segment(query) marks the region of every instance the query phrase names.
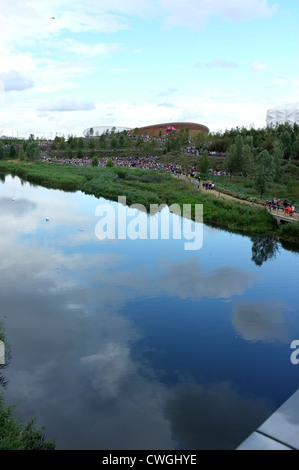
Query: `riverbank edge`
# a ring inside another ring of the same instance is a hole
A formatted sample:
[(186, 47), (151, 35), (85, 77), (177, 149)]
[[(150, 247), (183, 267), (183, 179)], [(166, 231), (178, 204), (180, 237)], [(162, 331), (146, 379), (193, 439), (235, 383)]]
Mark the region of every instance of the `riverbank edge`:
[[(100, 198), (116, 201), (120, 195), (127, 197), (127, 204), (144, 204), (148, 210), (150, 203), (171, 205), (178, 203), (181, 207), (185, 204), (204, 204), (204, 223), (209, 226), (246, 236), (271, 236), (279, 239), (287, 250), (299, 251), (299, 222), (293, 222), (279, 227), (273, 216), (264, 208), (249, 206), (247, 201), (221, 201), (213, 195), (200, 192), (186, 183), (170, 177), (167, 173), (159, 173), (153, 170), (146, 170), (116, 167), (109, 168), (101, 167), (78, 167), (70, 165), (52, 164), (44, 162), (38, 162), (0, 161), (0, 173), (19, 177), (30, 183), (51, 189), (56, 189), (73, 192), (78, 191)], [(167, 183), (167, 191), (157, 184), (152, 185), (141, 184), (142, 180), (150, 180), (150, 175), (160, 175), (163, 183)], [(129, 184), (125, 187), (121, 185), (124, 180)], [(233, 218), (231, 212), (235, 213)]]

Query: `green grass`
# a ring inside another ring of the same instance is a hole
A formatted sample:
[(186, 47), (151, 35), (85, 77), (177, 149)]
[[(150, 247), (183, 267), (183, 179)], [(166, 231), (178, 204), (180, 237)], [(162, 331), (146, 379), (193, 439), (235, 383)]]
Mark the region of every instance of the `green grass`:
[(3, 395), (0, 395), (0, 450), (55, 450), (55, 445), (54, 441), (48, 442), (46, 440), (43, 432), (43, 428), (39, 429), (35, 427), (34, 418), (24, 425), (16, 418), (13, 415), (13, 410), (15, 406), (8, 407), (4, 405)]
[[(204, 223), (217, 227), (245, 234), (269, 234), (278, 233), (278, 228), (275, 219), (262, 207), (256, 207), (222, 198), (218, 198), (208, 192), (200, 191), (192, 184), (174, 177), (168, 174), (150, 170), (131, 169), (116, 167), (109, 168), (95, 167), (79, 167), (70, 165), (50, 164), (45, 162), (25, 163), (2, 161), (0, 165), (0, 171), (17, 175), (24, 179), (42, 186), (73, 191), (79, 190), (85, 193), (111, 200), (117, 201), (119, 196), (125, 196), (128, 205), (136, 203), (144, 205), (148, 211), (151, 204), (179, 204), (182, 209), (184, 204), (191, 204), (193, 209), (195, 204), (203, 204)], [(280, 235), (285, 238), (289, 236), (287, 230)], [(239, 183), (232, 180), (233, 185)]]
[(291, 223), (284, 224), (280, 227), (279, 232), (279, 236), (283, 239), (287, 240), (293, 244), (298, 244), (299, 236), (299, 222), (293, 222)]
[(288, 177), (283, 181), (279, 183), (273, 183), (263, 196), (262, 201), (260, 198), (260, 194), (253, 186), (252, 180), (250, 178), (236, 177), (232, 177), (221, 175), (212, 176), (217, 189), (240, 199), (264, 203), (267, 199), (271, 200), (275, 197), (280, 199), (282, 201), (287, 198), (290, 202), (294, 202), (295, 207), (299, 208), (299, 184), (297, 180), (292, 177)]

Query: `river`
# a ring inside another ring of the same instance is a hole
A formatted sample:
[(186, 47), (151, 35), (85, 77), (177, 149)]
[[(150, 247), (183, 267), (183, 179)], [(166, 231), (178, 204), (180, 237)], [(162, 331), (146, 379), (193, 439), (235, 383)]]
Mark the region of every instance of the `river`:
[(56, 449), (161, 450), (234, 449), (273, 412), (299, 388), (299, 366), (291, 362), (291, 343), (299, 338), (299, 254), (285, 249), (275, 240), (254, 239), (203, 225), (203, 243), (199, 250), (186, 250), (184, 238), (154, 239), (100, 239), (95, 233), (99, 218), (96, 214), (98, 206), (105, 203), (118, 212), (120, 205), (77, 192), (72, 193), (38, 187), (11, 176), (0, 179), (1, 260), (0, 271), (0, 316), (11, 351), (8, 362), (1, 372), (8, 384), (2, 390), (7, 405), (16, 404), (15, 415), (24, 422), (35, 416), (37, 426), (45, 426), (46, 439), (56, 441)]

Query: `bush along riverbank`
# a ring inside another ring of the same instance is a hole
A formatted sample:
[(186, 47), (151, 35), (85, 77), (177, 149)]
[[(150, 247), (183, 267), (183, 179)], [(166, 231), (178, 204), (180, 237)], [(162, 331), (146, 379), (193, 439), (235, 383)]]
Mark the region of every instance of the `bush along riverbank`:
[(149, 210), (151, 204), (165, 205), (179, 204), (182, 209), (184, 204), (191, 204), (193, 219), (195, 204), (203, 204), (203, 220), (205, 224), (246, 235), (259, 235), (263, 234), (278, 237), (285, 241), (299, 246), (299, 222), (294, 222), (278, 227), (276, 220), (265, 208), (253, 206), (244, 203), (217, 197), (209, 192), (199, 191), (195, 186), (179, 179), (173, 178), (170, 174), (152, 170), (144, 170), (115, 167), (110, 168), (102, 167), (79, 167), (70, 165), (50, 164), (43, 162), (32, 163), (0, 161), (0, 169), (1, 173), (16, 175), (29, 182), (50, 188), (71, 191), (81, 191), (99, 198), (102, 197), (109, 200), (117, 201), (119, 196), (125, 196), (127, 204), (142, 204)]
[(0, 450), (55, 450), (55, 441), (46, 441), (43, 431), (43, 428), (39, 429), (35, 428), (34, 418), (24, 425), (18, 419), (13, 416), (13, 412), (14, 406), (9, 407), (5, 406), (3, 397), (0, 393)]

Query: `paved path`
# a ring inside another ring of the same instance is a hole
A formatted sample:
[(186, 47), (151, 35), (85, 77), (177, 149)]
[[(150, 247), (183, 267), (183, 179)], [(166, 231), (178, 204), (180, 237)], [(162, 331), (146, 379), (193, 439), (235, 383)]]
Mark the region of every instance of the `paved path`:
[[(257, 203), (253, 203), (247, 200), (241, 199), (230, 195), (220, 191), (219, 189), (211, 190), (207, 190), (203, 189), (202, 184), (200, 184), (199, 190), (203, 191), (207, 191), (212, 195), (216, 197), (224, 197), (222, 198), (233, 200), (237, 202), (245, 203), (250, 205), (254, 205), (257, 207), (265, 207), (261, 205), (263, 204)], [(295, 220), (299, 222), (299, 213), (296, 213), (292, 216), (286, 215), (283, 209), (278, 209), (280, 210), (272, 210), (271, 213), (276, 217), (286, 221), (286, 222)], [(197, 186), (198, 182), (196, 179), (189, 177), (185, 175), (178, 175), (179, 178), (194, 184)]]

